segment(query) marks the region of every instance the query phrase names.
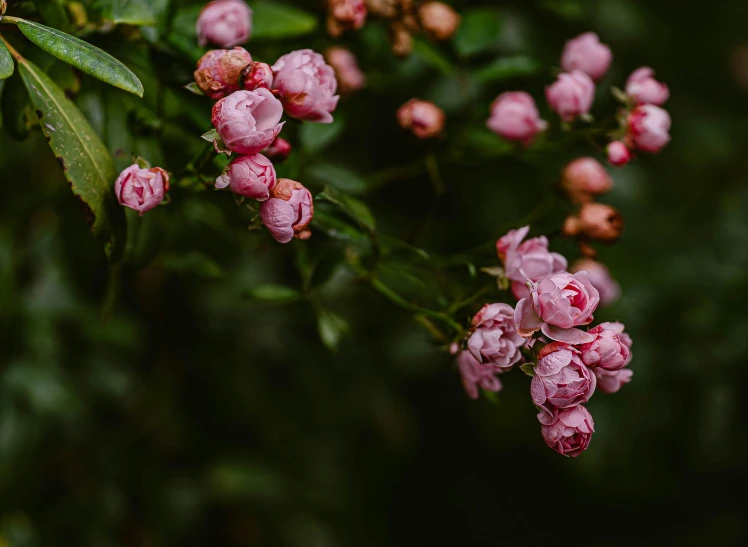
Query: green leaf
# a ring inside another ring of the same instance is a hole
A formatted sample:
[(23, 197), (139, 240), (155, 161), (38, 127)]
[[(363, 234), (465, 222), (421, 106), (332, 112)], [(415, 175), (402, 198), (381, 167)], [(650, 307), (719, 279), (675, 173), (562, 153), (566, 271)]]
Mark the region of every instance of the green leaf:
[(14, 72), (14, 62), (12, 57), (4, 42), (0, 38), (0, 80), (6, 79), (11, 76)]
[(267, 40), (300, 36), (310, 33), (316, 29), (319, 20), (313, 15), (284, 3), (265, 1), (251, 2), (253, 13), (253, 27), (252, 40)]
[(454, 44), (459, 54), (465, 56), (470, 56), (490, 49), (498, 43), (502, 24), (502, 16), (497, 9), (482, 7), (464, 11), (462, 15), (462, 21), (459, 30), (454, 39)]
[(60, 163), (73, 192), (86, 207), (88, 220), (94, 234), (109, 241), (107, 250), (111, 257), (115, 220), (122, 218), (122, 211), (115, 203), (112, 189), (116, 176), (114, 165), (108, 150), (82, 114), (55, 83), (35, 65), (23, 59), (19, 64), (19, 70), (39, 119), (40, 125)]
[(432, 44), (422, 39), (415, 39), (414, 42), (413, 53), (418, 57), (438, 70), (445, 75), (450, 76), (455, 73), (455, 69), (448, 57), (447, 57)]
[(299, 134), (303, 149), (311, 153), (316, 153), (326, 148), (336, 140), (340, 135), (344, 127), (344, 120), (342, 114), (336, 113), (333, 123), (328, 124), (308, 123), (304, 123), (300, 129)]
[(323, 343), (330, 351), (337, 351), (341, 340), (349, 330), (349, 324), (341, 317), (328, 309), (322, 308), (318, 310), (318, 332)]
[(117, 24), (125, 24), (143, 26), (155, 25), (157, 23), (153, 7), (149, 4), (149, 0), (108, 0), (101, 2), (103, 16)]
[(317, 196), (317, 199), (323, 199), (328, 201), (339, 207), (341, 210), (367, 230), (372, 233), (375, 231), (375, 220), (368, 207), (360, 200), (337, 190), (329, 186), (325, 186), (322, 193)]
[(301, 294), (296, 290), (292, 288), (280, 285), (272, 284), (265, 284), (254, 287), (245, 293), (248, 296), (255, 299), (274, 302), (278, 303), (295, 301), (301, 298)]
[(48, 53), (97, 78), (109, 84), (142, 97), (144, 90), (142, 84), (135, 74), (122, 63), (102, 50), (79, 39), (55, 29), (33, 22), (20, 19), (17, 24), (22, 33), (31, 41)]
[(527, 376), (534, 377), (535, 375), (535, 363), (525, 363), (519, 367)]
[(314, 181), (324, 185), (329, 185), (340, 191), (352, 194), (362, 194), (366, 189), (366, 181), (355, 172), (342, 166), (333, 164), (320, 162), (314, 164), (307, 169), (305, 175), (308, 180)]
[(517, 56), (500, 58), (488, 65), (480, 69), (476, 70), (473, 74), (476, 80), (481, 83), (487, 83), (501, 81), (511, 78), (535, 75), (542, 69), (541, 65), (534, 59), (527, 56)]
[[(210, 257), (197, 251), (190, 251), (183, 255), (170, 254), (163, 257), (163, 263), (166, 268), (179, 272), (189, 272), (208, 279), (217, 279), (223, 277), (224, 273), (220, 266)], [(136, 262), (132, 266), (139, 266)], [(130, 239), (128, 235), (128, 244)], [(137, 256), (134, 253), (133, 257)]]

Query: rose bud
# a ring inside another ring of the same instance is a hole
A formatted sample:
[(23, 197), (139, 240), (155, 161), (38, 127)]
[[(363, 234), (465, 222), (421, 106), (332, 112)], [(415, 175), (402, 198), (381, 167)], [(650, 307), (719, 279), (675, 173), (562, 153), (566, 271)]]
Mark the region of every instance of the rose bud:
[(266, 156), (280, 162), (288, 158), (292, 148), (291, 144), (286, 140), (280, 137), (276, 137), (274, 141), (266, 148), (261, 152)]
[(671, 124), (671, 120), (669, 115), (666, 111), (659, 107), (651, 104), (637, 106), (630, 114), (628, 120), (628, 134), (637, 149), (654, 153), (659, 152), (670, 140), (669, 132)]
[(263, 222), (274, 238), (281, 243), (288, 243), (292, 238), (305, 239), (311, 238), (311, 231), (307, 228), (312, 219), (314, 210), (312, 195), (304, 186), (293, 180), (281, 178), (270, 191), (270, 199), (261, 203), (260, 214)]
[(522, 241), (530, 230), (529, 225), (520, 229), (511, 231), (497, 241), (497, 254), (504, 265), (506, 277), (512, 282), (512, 291), (517, 299), (526, 298), (530, 293), (527, 287), (527, 281), (534, 282), (554, 274), (564, 272), (567, 267), (567, 261), (561, 254), (548, 252), (548, 239), (543, 236)]
[(214, 0), (206, 5), (202, 10), (197, 20), (197, 32), (199, 45), (204, 48), (209, 42), (223, 48), (230, 48), (247, 42), (251, 36), (252, 26), (252, 11), (244, 0)]
[(580, 35), (566, 42), (563, 49), (561, 61), (562, 69), (566, 72), (571, 72), (577, 70), (585, 73), (594, 80), (598, 80), (602, 78), (609, 69), (612, 59), (612, 54), (610, 48), (600, 42), (596, 33), (589, 32)]
[(489, 363), (495, 367), (495, 372), (506, 372), (523, 357), (519, 349), (526, 344), (526, 340), (518, 334), (514, 321), (514, 310), (510, 305), (501, 303), (487, 304), (472, 319), (472, 332), (467, 342), (467, 347), (473, 356), (480, 361)]
[(202, 92), (207, 96), (213, 99), (219, 99), (239, 90), (239, 78), (244, 68), (252, 62), (252, 57), (244, 48), (236, 47), (230, 50), (211, 50), (201, 57), (197, 65), (197, 69), (194, 74), (195, 81)]
[(618, 371), (611, 372), (600, 369), (593, 370), (597, 380), (597, 388), (602, 392), (608, 394), (612, 394), (617, 392), (621, 389), (622, 385), (630, 382), (634, 371), (626, 368)]
[(545, 412), (538, 413), (538, 419), (541, 424), (541, 433), (547, 446), (562, 455), (569, 457), (577, 457), (588, 448), (594, 428), (594, 422), (590, 414), (585, 407), (579, 405), (568, 409), (556, 410), (550, 415)]
[(547, 127), (547, 122), (541, 120), (533, 98), (527, 92), (505, 92), (498, 96), (491, 105), (491, 115), (487, 123), (489, 129), (506, 139), (519, 142), (526, 146), (530, 144), (537, 133), (544, 131)]
[(141, 216), (161, 203), (169, 189), (169, 175), (163, 168), (142, 168), (137, 164), (133, 164), (121, 172), (115, 183), (115, 193), (120, 204), (139, 212)]
[(562, 172), (561, 186), (573, 202), (580, 203), (592, 201), (595, 197), (609, 192), (613, 187), (613, 181), (604, 166), (594, 158), (588, 157), (584, 157), (574, 160), (565, 166)]
[(579, 116), (587, 115), (592, 105), (595, 92), (595, 85), (587, 74), (578, 70), (570, 73), (561, 73), (553, 84), (546, 88), (546, 97), (551, 108), (556, 111), (563, 121), (569, 122)]
[(619, 167), (627, 164), (631, 158), (631, 153), (625, 143), (621, 141), (614, 141), (609, 143), (606, 150), (609, 163)]
[(531, 383), (531, 396), (534, 404), (552, 416), (554, 408), (558, 409), (574, 407), (589, 400), (595, 390), (596, 384), (596, 377), (585, 365), (579, 357), (580, 351), (570, 345), (560, 342), (554, 342), (543, 347), (538, 354), (538, 360)]
[(327, 29), (329, 34), (333, 37), (338, 37), (345, 31), (359, 29), (364, 25), (367, 14), (367, 9), (364, 0), (328, 0), (328, 6)]
[(280, 92), (285, 110), (288, 115), (298, 119), (322, 123), (330, 123), (334, 120), (331, 114), (336, 108), (339, 98), (335, 93), (337, 84), (333, 68), (326, 64), (323, 57), (310, 49), (305, 49), (292, 52), (281, 57), (272, 68), (276, 76), (272, 86)]
[(398, 57), (407, 57), (413, 51), (413, 37), (411, 31), (404, 25), (399, 22), (394, 22), (390, 27), (390, 33), (391, 49), (394, 55)]
[(397, 15), (400, 4), (400, 0), (364, 0), (369, 14), (387, 19), (392, 19)]
[(580, 271), (586, 271), (593, 286), (598, 290), (600, 298), (600, 305), (605, 306), (612, 304), (620, 298), (620, 285), (613, 279), (608, 270), (604, 265), (590, 258), (584, 258), (575, 262), (572, 266), (570, 270), (573, 274)]
[(238, 91), (218, 101), (214, 106), (212, 112), (212, 122), (217, 132), (227, 148), (232, 151), (242, 154), (254, 154), (269, 146), (281, 130), (284, 122), (280, 122), (283, 112), (283, 108), (281, 104), (268, 89), (260, 88), (254, 91)]
[(667, 85), (658, 81), (654, 77), (654, 70), (649, 67), (643, 67), (634, 71), (627, 80), (625, 89), (627, 94), (638, 104), (646, 104), (661, 105), (665, 103), (669, 97), (669, 90)]
[(593, 368), (600, 368), (611, 372), (620, 370), (631, 361), (630, 340), (629, 336), (623, 336), (624, 326), (620, 323), (613, 322), (609, 323), (603, 323), (587, 331), (596, 338), (592, 341), (579, 346), (582, 362), (587, 366)]
[(421, 4), (418, 10), (418, 18), (424, 31), (435, 40), (442, 41), (449, 40), (456, 32), (459, 27), (461, 20), (460, 15), (450, 6), (441, 2), (430, 1)]
[(404, 129), (409, 130), (417, 137), (421, 139), (425, 139), (434, 137), (440, 134), (443, 129), (445, 122), (445, 115), (443, 111), (433, 103), (416, 99), (412, 99), (398, 109), (396, 116), (399, 124)]
[(215, 186), (220, 189), (229, 186), (233, 193), (260, 201), (266, 201), (270, 195), (269, 191), (273, 188), (276, 182), (276, 173), (271, 161), (261, 154), (239, 156), (232, 161), (222, 175), (217, 178)]
[(593, 342), (596, 336), (574, 328), (592, 323), (593, 314), (599, 303), (599, 293), (592, 284), (586, 271), (573, 274), (566, 272), (547, 277), (534, 284), (530, 296), (519, 301), (515, 310), (515, 320), (520, 336), (529, 337), (538, 330), (552, 340), (574, 344)]
[(365, 85), (366, 79), (364, 73), (360, 70), (355, 55), (343, 46), (332, 46), (326, 50), (325, 57), (329, 65), (334, 69), (336, 77), (341, 93), (346, 95), (362, 89)]
[(271, 68), (268, 64), (259, 62), (253, 62), (245, 67), (241, 74), (243, 89), (250, 91), (253, 91), (259, 88), (271, 89), (273, 83), (274, 75)]
[(478, 388), (492, 392), (497, 392), (501, 390), (502, 385), (491, 365), (484, 364), (477, 360), (467, 351), (462, 351), (457, 358), (457, 362), (464, 390), (471, 399), (477, 400), (479, 396)]
[(608, 205), (599, 203), (584, 203), (575, 217), (571, 216), (566, 219), (563, 228), (564, 235), (605, 243), (613, 243), (619, 239), (623, 230), (623, 218), (620, 212)]

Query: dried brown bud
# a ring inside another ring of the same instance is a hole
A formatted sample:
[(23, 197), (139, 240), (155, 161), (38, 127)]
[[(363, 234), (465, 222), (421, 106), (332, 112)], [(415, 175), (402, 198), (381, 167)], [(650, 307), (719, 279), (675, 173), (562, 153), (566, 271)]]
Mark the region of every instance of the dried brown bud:
[(389, 19), (397, 17), (399, 0), (365, 0), (366, 8), (371, 15)]
[(457, 12), (450, 6), (441, 2), (426, 2), (419, 7), (418, 11), (418, 15), (421, 25), (425, 32), (435, 39), (441, 41), (450, 39), (456, 32), (460, 24), (461, 18)]
[(367, 9), (364, 0), (328, 0), (328, 6), (327, 29), (329, 34), (333, 37), (339, 37), (344, 31), (349, 30), (360, 29), (364, 24), (367, 14)]
[(611, 243), (620, 238), (623, 228), (623, 218), (620, 212), (608, 205), (597, 203), (585, 203), (580, 209), (576, 216), (571, 216), (566, 219), (563, 229), (564, 235), (605, 243)]
[(413, 38), (410, 32), (399, 22), (393, 24), (391, 27), (391, 48), (393, 53), (399, 57), (406, 57), (413, 51)]

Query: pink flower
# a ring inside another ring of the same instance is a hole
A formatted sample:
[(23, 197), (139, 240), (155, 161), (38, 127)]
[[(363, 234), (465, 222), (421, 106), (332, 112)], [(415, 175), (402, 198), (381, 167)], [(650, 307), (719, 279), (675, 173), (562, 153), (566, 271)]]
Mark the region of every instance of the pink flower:
[(246, 67), (242, 74), (242, 82), (244, 90), (252, 91), (261, 88), (270, 89), (273, 83), (274, 75), (271, 68), (268, 64), (259, 62), (252, 62), (250, 65)]
[(618, 371), (611, 372), (600, 369), (595, 369), (594, 372), (597, 379), (597, 386), (603, 393), (610, 394), (616, 393), (621, 389), (622, 385), (630, 382), (634, 372), (629, 369), (625, 368)]
[(658, 81), (654, 77), (654, 70), (649, 67), (643, 67), (636, 70), (631, 74), (626, 83), (626, 91), (633, 100), (639, 104), (646, 104), (661, 105), (665, 103), (669, 97), (669, 90), (667, 85)]
[(161, 203), (169, 189), (169, 175), (163, 168), (141, 168), (138, 164), (133, 164), (121, 172), (115, 183), (115, 192), (120, 204), (139, 212), (141, 216)]
[(591, 201), (596, 197), (610, 191), (613, 187), (613, 180), (603, 165), (595, 159), (590, 157), (582, 157), (571, 162), (563, 169), (561, 185), (566, 192), (575, 203), (582, 203)]
[(512, 230), (497, 241), (497, 253), (504, 265), (506, 277), (512, 281), (512, 291), (516, 298), (521, 299), (527, 297), (530, 293), (527, 287), (527, 281), (534, 282), (551, 275), (565, 271), (567, 267), (567, 261), (561, 254), (548, 252), (548, 239), (543, 236), (522, 241), (529, 231), (530, 227), (526, 226), (517, 230)]
[(566, 72), (571, 72), (575, 70), (581, 71), (585, 73), (594, 80), (598, 80), (603, 77), (608, 70), (612, 60), (612, 54), (609, 47), (600, 43), (598, 36), (592, 32), (588, 32), (580, 35), (573, 39), (567, 41), (563, 49), (561, 61), (562, 69)]
[(601, 263), (589, 258), (584, 258), (575, 262), (572, 266), (570, 270), (573, 274), (580, 271), (586, 271), (593, 286), (598, 290), (600, 297), (600, 306), (607, 306), (613, 304), (620, 296), (620, 286), (612, 277), (606, 267)]
[(330, 35), (334, 37), (338, 37), (346, 30), (351, 30), (360, 29), (364, 24), (367, 14), (367, 9), (364, 0), (328, 0), (328, 9), (327, 28)]
[(588, 448), (594, 428), (594, 422), (590, 414), (585, 407), (579, 405), (568, 409), (556, 410), (551, 414), (540, 412), (537, 417), (541, 424), (541, 433), (547, 446), (562, 455), (570, 457), (577, 457)]
[(671, 124), (671, 119), (668, 113), (660, 107), (649, 104), (644, 104), (636, 107), (630, 114), (628, 120), (628, 133), (630, 138), (638, 149), (649, 152), (655, 153), (660, 151), (670, 140), (669, 132)]
[(565, 221), (563, 227), (563, 233), (567, 236), (605, 243), (612, 243), (619, 239), (625, 226), (622, 214), (617, 210), (609, 205), (595, 202), (585, 202), (579, 210), (576, 215), (570, 215)]
[(600, 368), (611, 372), (620, 370), (630, 362), (631, 358), (630, 346), (632, 341), (627, 335), (623, 336), (624, 326), (620, 323), (614, 322), (610, 323), (603, 323), (589, 330), (589, 334), (594, 335), (594, 340), (579, 347), (582, 362), (589, 367)]
[(396, 115), (399, 125), (404, 129), (410, 130), (415, 136), (421, 139), (425, 139), (434, 137), (440, 134), (445, 124), (445, 115), (443, 111), (433, 103), (413, 98), (399, 108)]
[(552, 85), (546, 88), (546, 97), (552, 109), (558, 113), (562, 120), (569, 122), (579, 116), (587, 115), (592, 106), (595, 90), (595, 85), (588, 75), (581, 71), (577, 70), (570, 73), (562, 73)]
[(608, 144), (607, 149), (606, 148), (609, 163), (619, 167), (627, 164), (631, 158), (631, 153), (625, 143), (621, 141), (614, 141)]
[(531, 382), (531, 395), (535, 405), (551, 415), (554, 408), (559, 409), (573, 407), (588, 401), (594, 392), (596, 384), (596, 377), (584, 364), (579, 356), (580, 352), (572, 346), (559, 342), (554, 342), (543, 347), (538, 356), (538, 363), (534, 370), (534, 375)]
[(276, 75), (272, 86), (281, 93), (284, 107), (288, 115), (298, 119), (322, 123), (330, 123), (334, 120), (331, 114), (336, 108), (339, 98), (335, 93), (337, 84), (333, 68), (326, 64), (323, 57), (310, 49), (294, 51), (279, 58), (272, 68)]
[(478, 360), (488, 362), (494, 366), (496, 372), (506, 372), (523, 357), (519, 349), (526, 344), (526, 340), (518, 334), (514, 321), (514, 310), (510, 305), (501, 303), (487, 304), (474, 316), (472, 322), (473, 331), (468, 339), (467, 346), (472, 355)]
[(244, 0), (214, 0), (206, 5), (202, 10), (197, 21), (197, 30), (199, 45), (203, 48), (206, 44), (211, 43), (223, 48), (231, 48), (249, 41), (252, 30), (252, 11)]
[(211, 50), (202, 56), (197, 65), (197, 69), (194, 74), (195, 80), (198, 86), (205, 95), (213, 99), (219, 99), (239, 90), (239, 78), (243, 69), (252, 62), (252, 57), (244, 48), (236, 47), (230, 50)]
[(341, 46), (332, 46), (326, 50), (325, 57), (330, 66), (334, 69), (341, 93), (346, 94), (350, 94), (363, 88), (366, 82), (366, 78), (364, 74), (360, 69), (355, 55), (349, 50)]
[(547, 277), (534, 284), (530, 297), (520, 300), (515, 310), (515, 322), (521, 335), (528, 337), (538, 330), (553, 340), (574, 344), (593, 342), (595, 335), (584, 332), (573, 327), (588, 325), (593, 319), (593, 314), (599, 303), (599, 294), (596, 288), (592, 285), (586, 272), (579, 272), (575, 274), (565, 272)]
[(275, 159), (280, 162), (286, 159), (289, 155), (292, 149), (291, 144), (286, 140), (280, 137), (276, 137), (274, 141), (266, 148), (262, 152), (268, 157)]
[(505, 92), (497, 97), (491, 105), (491, 115), (487, 122), (489, 129), (506, 139), (519, 142), (525, 145), (529, 145), (537, 133), (544, 131), (547, 127), (547, 122), (540, 119), (538, 111), (533, 98), (526, 92)]
[(280, 121), (283, 111), (282, 105), (268, 89), (260, 88), (254, 91), (238, 91), (218, 101), (214, 106), (212, 112), (212, 122), (217, 132), (229, 150), (242, 154), (254, 154), (269, 146), (281, 130), (283, 125)]
[(314, 214), (313, 199), (311, 193), (301, 184), (293, 180), (281, 178), (270, 191), (270, 199), (261, 203), (260, 212), (263, 223), (277, 241), (281, 243), (288, 243), (292, 238), (303, 239), (311, 238), (311, 231), (307, 228)]
[(464, 389), (468, 396), (473, 400), (477, 400), (479, 396), (478, 388), (488, 391), (497, 392), (501, 390), (502, 385), (499, 379), (495, 376), (495, 372), (492, 366), (488, 364), (483, 364), (472, 356), (470, 352), (466, 351), (461, 351), (457, 358), (457, 362)]
[(220, 189), (229, 186), (232, 192), (242, 196), (262, 201), (269, 199), (270, 191), (274, 186), (276, 181), (276, 174), (272, 162), (261, 154), (239, 156), (232, 161), (222, 175), (217, 178), (215, 186)]
[(436, 40), (441, 41), (449, 40), (457, 31), (461, 22), (461, 17), (451, 6), (442, 2), (428, 1), (421, 4), (418, 9), (418, 18), (424, 31), (431, 37)]

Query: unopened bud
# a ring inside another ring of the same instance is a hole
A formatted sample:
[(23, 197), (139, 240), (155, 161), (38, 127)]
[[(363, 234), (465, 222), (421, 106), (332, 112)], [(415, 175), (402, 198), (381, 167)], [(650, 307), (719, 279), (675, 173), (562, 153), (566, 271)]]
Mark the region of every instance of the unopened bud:
[(458, 13), (450, 6), (441, 2), (426, 2), (419, 7), (418, 12), (418, 16), (421, 24), (425, 32), (435, 39), (441, 41), (450, 39), (456, 32), (459, 27), (461, 19)]
[(239, 90), (239, 78), (244, 68), (252, 62), (252, 57), (246, 50), (240, 47), (236, 47), (230, 50), (221, 49), (209, 51), (201, 57), (197, 64), (197, 69), (194, 73), (195, 81), (202, 92), (212, 99), (219, 99)]
[(274, 76), (271, 68), (268, 64), (259, 62), (253, 62), (245, 67), (241, 74), (243, 88), (246, 90), (253, 91), (259, 88), (271, 89)]
[(609, 192), (613, 186), (613, 181), (603, 165), (595, 159), (590, 157), (583, 157), (575, 160), (570, 163), (563, 169), (561, 184), (564, 190), (573, 202), (580, 203), (592, 201), (594, 197)]
[(274, 141), (266, 148), (262, 151), (264, 155), (280, 162), (286, 159), (290, 154), (292, 148), (290, 143), (286, 140), (280, 137), (276, 137)]
[(623, 228), (623, 218), (620, 212), (608, 205), (597, 203), (585, 203), (580, 209), (576, 216), (571, 216), (566, 219), (563, 229), (564, 235), (605, 243), (611, 243), (620, 238)]
[(355, 55), (347, 49), (341, 46), (332, 46), (326, 50), (325, 55), (328, 64), (332, 67), (335, 72), (339, 89), (342, 94), (349, 94), (359, 90), (364, 87), (366, 80), (365, 76), (359, 67)]
[(391, 49), (394, 54), (399, 57), (405, 57), (411, 54), (413, 47), (413, 39), (412, 35), (402, 23), (394, 23), (391, 27)]
[(305, 240), (312, 236), (308, 227), (313, 217), (314, 210), (312, 195), (304, 186), (297, 182), (289, 179), (278, 179), (277, 183), (270, 191), (270, 199), (263, 202), (260, 207), (260, 214), (263, 222), (275, 239), (281, 243), (287, 243), (294, 238)]
[(443, 111), (433, 103), (416, 99), (412, 99), (399, 108), (397, 115), (397, 119), (400, 126), (405, 129), (409, 130), (417, 137), (421, 139), (425, 139), (437, 136), (443, 129), (445, 122), (445, 115)]
[(609, 163), (619, 167), (627, 164), (631, 158), (631, 153), (627, 146), (621, 141), (613, 141), (606, 148)]
[(328, 33), (333, 37), (338, 37), (345, 31), (359, 29), (363, 26), (367, 15), (367, 8), (364, 0), (328, 0), (328, 12), (327, 25)]

